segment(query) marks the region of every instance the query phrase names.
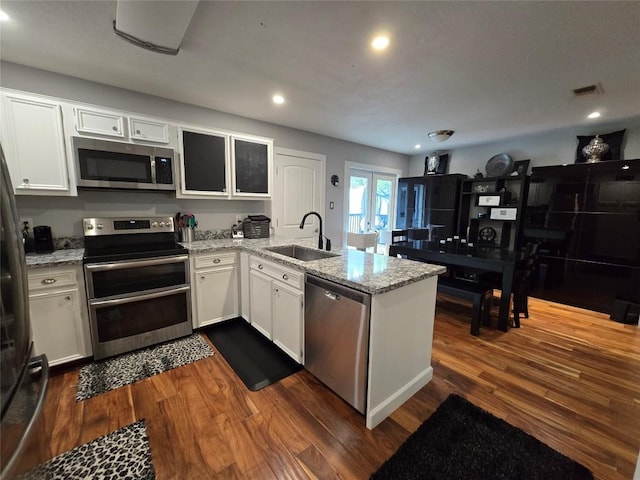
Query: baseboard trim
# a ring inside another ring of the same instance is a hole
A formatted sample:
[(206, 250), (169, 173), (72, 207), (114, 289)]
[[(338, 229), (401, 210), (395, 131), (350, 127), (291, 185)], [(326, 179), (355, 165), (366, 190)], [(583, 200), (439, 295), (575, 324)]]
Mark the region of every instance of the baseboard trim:
[(372, 409), (368, 410), (366, 416), (366, 425), (368, 429), (373, 429), (410, 398), (414, 395), (423, 387), (431, 381), (433, 377), (433, 368), (430, 366), (421, 372), (384, 401)]

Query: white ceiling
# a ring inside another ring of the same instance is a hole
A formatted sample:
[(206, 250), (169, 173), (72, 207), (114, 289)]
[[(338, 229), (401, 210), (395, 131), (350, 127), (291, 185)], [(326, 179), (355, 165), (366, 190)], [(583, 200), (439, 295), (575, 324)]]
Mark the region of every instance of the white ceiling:
[[(362, 2), (296, 1), (278, 2), (200, 1), (176, 58), (135, 47), (112, 34), (112, 23), (116, 13), (116, 1), (1, 1), (0, 8), (12, 17), (0, 26), (1, 58), (5, 60), (368, 145), (406, 154), (429, 152), (438, 147), (452, 148), (565, 127), (590, 124), (585, 115), (597, 109), (603, 113), (599, 122), (640, 116), (640, 1), (598, 2)], [(386, 31), (391, 37), (390, 49), (381, 54), (373, 54), (368, 43), (378, 31)], [(599, 82), (604, 87), (604, 95), (574, 98), (570, 90)], [(438, 129), (453, 129), (457, 133), (443, 145), (427, 140), (426, 132)], [(281, 92), (288, 101), (280, 107), (270, 102), (273, 93)], [(415, 143), (422, 143), (422, 150), (414, 150)]]

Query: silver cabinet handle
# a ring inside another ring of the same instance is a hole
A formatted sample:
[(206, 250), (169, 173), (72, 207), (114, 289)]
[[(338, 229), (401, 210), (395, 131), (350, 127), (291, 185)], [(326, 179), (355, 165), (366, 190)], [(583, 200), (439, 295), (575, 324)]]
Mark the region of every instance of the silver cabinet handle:
[(68, 294), (66, 297), (65, 295), (65, 300), (68, 301), (72, 300), (71, 299), (71, 298)]
[(41, 283), (45, 285), (50, 285), (56, 283), (57, 280), (54, 278), (46, 278), (42, 280)]
[(119, 132), (118, 128), (116, 127), (118, 126), (113, 126), (112, 128), (115, 132)]
[(262, 264), (259, 264), (258, 267), (258, 269), (262, 270), (264, 268)]
[(215, 258), (213, 261), (214, 264), (216, 264), (220, 263), (221, 260), (219, 258)]
[(285, 281), (289, 279), (289, 276), (285, 274), (282, 275), (283, 280), (285, 280)]
[(29, 184), (30, 180), (29, 178), (23, 178), (23, 183), (25, 184)]

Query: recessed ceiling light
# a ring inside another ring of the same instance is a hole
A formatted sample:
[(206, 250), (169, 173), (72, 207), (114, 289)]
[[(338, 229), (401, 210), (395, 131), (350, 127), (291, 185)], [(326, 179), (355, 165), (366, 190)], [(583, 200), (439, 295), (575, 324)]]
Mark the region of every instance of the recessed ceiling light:
[(272, 98), (273, 102), (276, 104), (282, 104), (285, 102), (285, 98), (281, 95), (279, 94), (275, 94)]
[(10, 19), (10, 18), (4, 11), (0, 10), (0, 21), (6, 21)]
[(371, 41), (371, 46), (376, 50), (382, 50), (386, 49), (389, 45), (389, 38), (386, 36), (382, 35), (374, 38), (372, 42)]
[(623, 171), (624, 170), (626, 170), (630, 169), (629, 165), (626, 165), (622, 166)]
[(419, 149), (421, 148), (421, 144), (416, 144), (414, 147), (415, 149)]
[(589, 120), (590, 119), (592, 119), (599, 118), (601, 116), (600, 112), (596, 111), (593, 112), (588, 115)]

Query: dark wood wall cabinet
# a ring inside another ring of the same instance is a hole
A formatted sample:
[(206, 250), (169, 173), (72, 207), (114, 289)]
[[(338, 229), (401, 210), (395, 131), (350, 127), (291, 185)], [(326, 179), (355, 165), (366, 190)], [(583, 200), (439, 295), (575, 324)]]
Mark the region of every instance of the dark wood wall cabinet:
[(431, 239), (436, 240), (452, 236), (455, 231), (457, 223), (457, 206), (461, 181), (467, 177), (461, 174), (440, 175), (436, 174), (418, 177), (410, 177), (400, 178), (398, 185), (396, 228), (401, 229), (429, 230)]
[(640, 303), (640, 159), (533, 168), (524, 231), (525, 239), (540, 241), (539, 270), (533, 296), (611, 314), (615, 300)]

